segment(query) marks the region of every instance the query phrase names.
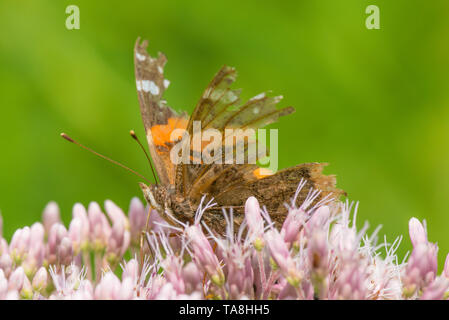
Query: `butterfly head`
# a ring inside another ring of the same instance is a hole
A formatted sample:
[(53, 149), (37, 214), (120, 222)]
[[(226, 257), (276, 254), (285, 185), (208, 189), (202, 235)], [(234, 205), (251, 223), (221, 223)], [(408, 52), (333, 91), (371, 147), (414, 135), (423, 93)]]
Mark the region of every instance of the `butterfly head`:
[(152, 184), (147, 185), (140, 182), (140, 186), (147, 202), (150, 206), (157, 210), (161, 217), (170, 223), (174, 223), (173, 216), (179, 221), (192, 223), (195, 215), (195, 210), (192, 208), (191, 203), (184, 198), (176, 194), (173, 190), (162, 185)]
[(159, 186), (151, 184), (147, 185), (143, 183), (139, 183), (140, 187), (148, 204), (160, 212), (164, 211), (163, 205), (165, 201), (164, 200), (164, 194), (163, 189), (166, 189), (162, 186)]

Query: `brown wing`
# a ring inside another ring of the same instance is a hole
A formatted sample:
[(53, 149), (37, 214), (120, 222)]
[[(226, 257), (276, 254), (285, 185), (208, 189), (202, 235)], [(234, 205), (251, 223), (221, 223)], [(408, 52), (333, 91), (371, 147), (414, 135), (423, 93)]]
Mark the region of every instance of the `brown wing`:
[[(194, 206), (205, 193), (214, 198), (218, 206), (209, 210), (204, 216), (205, 221), (216, 231), (223, 232), (224, 220), (221, 212), (222, 208), (233, 208), (237, 225), (242, 222), (244, 214), (243, 206), (248, 196), (255, 196), (266, 208), (278, 226), (282, 223), (287, 212), (284, 204), (293, 198), (301, 179), (306, 179), (306, 183), (297, 196), (297, 203), (303, 202), (311, 189), (320, 189), (322, 194), (313, 201), (318, 201), (332, 192), (336, 199), (344, 192), (335, 188), (335, 177), (322, 175), (323, 164), (315, 163), (303, 164), (283, 170), (273, 175), (263, 176), (258, 175), (258, 167), (254, 164), (219, 164), (215, 163), (181, 164), (175, 167), (170, 160), (170, 151), (175, 141), (171, 141), (170, 134), (175, 128), (186, 128), (189, 135), (193, 136), (193, 121), (201, 121), (203, 130), (210, 128), (219, 130), (222, 134), (223, 142), (226, 138), (224, 132), (225, 128), (259, 128), (275, 121), (280, 117), (294, 112), (294, 108), (277, 109), (276, 105), (283, 97), (269, 97), (263, 93), (240, 105), (240, 90), (230, 90), (230, 85), (235, 81), (236, 73), (234, 68), (224, 66), (215, 76), (206, 89), (189, 120), (185, 114), (180, 116), (167, 106), (162, 97), (168, 83), (162, 74), (166, 59), (160, 52), (157, 59), (150, 57), (147, 52), (147, 42), (140, 43), (138, 38), (135, 48), (135, 65), (136, 81), (142, 116), (153, 161), (162, 184), (175, 184), (177, 193), (186, 196)], [(233, 142), (231, 146), (224, 144), (224, 148), (231, 148), (236, 151)], [(243, 147), (246, 153), (251, 144), (249, 142)]]
[[(195, 202), (199, 200), (204, 193), (209, 193), (208, 189), (220, 176), (237, 179), (241, 176), (258, 168), (254, 164), (242, 165), (237, 171), (235, 165), (225, 164), (225, 148), (235, 149), (235, 145), (228, 145), (224, 143), (226, 139), (225, 128), (256, 129), (276, 121), (279, 117), (295, 112), (293, 107), (277, 109), (276, 105), (282, 98), (281, 96), (275, 97), (268, 97), (264, 92), (241, 105), (239, 97), (241, 90), (234, 90), (229, 87), (236, 79), (236, 71), (233, 67), (223, 66), (207, 87), (190, 118), (187, 128), (188, 135), (193, 136), (193, 121), (201, 121), (202, 130), (215, 129), (221, 132), (223, 148), (221, 154), (221, 164), (214, 162), (210, 164), (199, 163), (195, 164), (179, 164), (176, 169), (176, 189), (178, 193), (188, 197)], [(245, 143), (244, 153), (246, 153), (250, 145), (256, 141)], [(196, 151), (191, 147), (193, 155)]]
[[(203, 219), (215, 230), (220, 233), (224, 232), (225, 222), (222, 213), (223, 208), (234, 209), (234, 221), (237, 226), (243, 221), (244, 213), (244, 204), (248, 197), (255, 196), (268, 211), (273, 221), (280, 227), (285, 218), (287, 211), (285, 204), (290, 202), (294, 197), (299, 184), (303, 178), (306, 182), (296, 197), (296, 205), (304, 201), (311, 190), (320, 190), (321, 192), (313, 201), (312, 205), (331, 194), (336, 200), (345, 192), (335, 188), (335, 177), (323, 175), (322, 170), (326, 164), (314, 163), (303, 164), (280, 171), (273, 175), (260, 175), (258, 166), (254, 164), (225, 164), (223, 160), (221, 164), (186, 164), (178, 165), (176, 175), (176, 185), (177, 191), (187, 196), (193, 205), (197, 204), (205, 193), (216, 202), (217, 206), (210, 209), (203, 215)], [(275, 121), (281, 116), (288, 115), (295, 110), (291, 107), (277, 110), (276, 105), (283, 97), (270, 97), (265, 94), (261, 94), (251, 99), (242, 105), (238, 106), (240, 90), (231, 90), (230, 86), (236, 77), (235, 69), (225, 66), (217, 74), (207, 88), (191, 117), (187, 129), (191, 136), (194, 120), (201, 121), (203, 130), (210, 128), (218, 129), (222, 134), (225, 141), (224, 128), (259, 128)], [(223, 148), (232, 147), (235, 152), (235, 145), (229, 146), (225, 144)], [(249, 143), (245, 145), (245, 153), (250, 145)]]
[(327, 176), (322, 174), (323, 167), (328, 164), (322, 163), (306, 163), (282, 170), (273, 175), (266, 176), (262, 178), (258, 178), (250, 175), (244, 175), (238, 180), (227, 184), (222, 181), (218, 180), (214, 182), (209, 190), (211, 196), (213, 196), (218, 206), (210, 209), (203, 215), (203, 219), (215, 230), (220, 233), (224, 233), (225, 222), (222, 213), (222, 208), (233, 208), (234, 216), (234, 221), (237, 228), (244, 219), (244, 205), (247, 199), (251, 196), (255, 197), (260, 201), (261, 206), (265, 206), (271, 218), (278, 228), (282, 225), (288, 211), (284, 204), (290, 204), (295, 195), (301, 180), (305, 179), (305, 184), (297, 195), (295, 205), (298, 206), (304, 202), (311, 190), (319, 190), (322, 192), (311, 202), (311, 207), (325, 197), (338, 199), (345, 193), (341, 190), (334, 187), (336, 182), (335, 176), (331, 175)]
[(163, 69), (166, 62), (166, 57), (162, 53), (158, 53), (158, 57), (154, 58), (149, 55), (147, 51), (148, 41), (144, 40), (142, 43), (139, 37), (135, 43), (134, 56), (136, 84), (142, 119), (143, 120), (151, 157), (154, 163), (160, 182), (165, 185), (173, 185), (175, 182), (175, 167), (170, 160), (170, 151), (174, 142), (170, 138), (170, 134), (174, 129), (179, 128), (184, 129), (187, 125), (187, 117), (185, 114), (179, 115), (176, 112), (166, 105), (166, 101), (161, 99), (169, 84), (168, 80), (164, 78)]

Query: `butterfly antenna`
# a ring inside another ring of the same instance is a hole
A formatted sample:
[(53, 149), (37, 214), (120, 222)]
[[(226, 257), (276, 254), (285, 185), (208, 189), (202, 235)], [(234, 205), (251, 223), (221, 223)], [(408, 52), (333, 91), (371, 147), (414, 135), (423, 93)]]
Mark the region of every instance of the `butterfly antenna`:
[(150, 165), (152, 173), (156, 183), (157, 183), (157, 177), (154, 170), (151, 160), (147, 152), (142, 144), (135, 133), (134, 130), (131, 130), (130, 133), (131, 137), (138, 143), (140, 147), (143, 151)]
[(150, 184), (152, 182), (141, 174), (118, 162), (107, 157), (91, 149), (76, 141), (64, 133), (61, 133), (61, 137), (70, 142), (75, 144), (99, 157), (100, 157), (112, 163), (121, 167), (138, 176), (143, 179)]

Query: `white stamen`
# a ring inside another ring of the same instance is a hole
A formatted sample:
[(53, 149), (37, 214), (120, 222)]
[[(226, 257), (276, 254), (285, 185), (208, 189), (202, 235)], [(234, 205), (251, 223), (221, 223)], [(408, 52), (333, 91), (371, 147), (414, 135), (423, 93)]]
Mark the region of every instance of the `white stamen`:
[(305, 185), (306, 184), (306, 180), (304, 180), (303, 177), (299, 183), (294, 196), (291, 203), (291, 205), (294, 209), (296, 202), (297, 198), (300, 192)]
[(195, 224), (199, 224), (200, 221), (205, 211), (214, 206), (217, 205), (217, 204), (212, 201), (215, 199), (211, 198), (205, 206), (203, 209), (203, 203), (206, 198), (206, 196), (205, 194), (202, 198), (195, 214), (194, 223)]

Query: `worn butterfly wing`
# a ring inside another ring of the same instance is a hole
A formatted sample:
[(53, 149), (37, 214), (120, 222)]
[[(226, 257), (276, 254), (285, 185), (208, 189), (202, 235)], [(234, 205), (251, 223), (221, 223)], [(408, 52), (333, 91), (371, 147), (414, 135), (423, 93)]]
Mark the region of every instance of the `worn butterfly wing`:
[[(230, 179), (235, 178), (235, 165), (225, 163), (226, 148), (230, 148), (235, 151), (234, 139), (230, 146), (225, 143), (227, 136), (225, 129), (236, 128), (243, 130), (260, 128), (275, 121), (280, 117), (294, 112), (293, 106), (279, 109), (275, 106), (283, 97), (269, 97), (265, 93), (261, 94), (240, 105), (240, 91), (229, 88), (236, 78), (236, 71), (233, 67), (223, 66), (208, 85), (189, 120), (187, 131), (191, 137), (194, 133), (194, 121), (200, 121), (203, 131), (214, 129), (221, 132), (223, 149), (221, 153), (221, 159), (214, 158), (222, 163), (215, 161), (207, 165), (201, 161), (193, 164), (182, 163), (176, 167), (176, 189), (178, 193), (188, 197), (194, 201), (198, 201), (202, 194), (206, 193), (209, 186), (222, 175), (226, 175)], [(252, 172), (258, 168), (254, 163), (247, 165), (239, 165), (239, 169)], [(242, 150), (246, 157), (249, 147), (255, 144), (256, 140), (246, 141)], [(191, 146), (192, 154), (196, 151)], [(243, 173), (237, 173), (240, 177)]]
[[(263, 93), (240, 105), (240, 91), (229, 88), (236, 78), (236, 69), (225, 66), (218, 72), (207, 87), (190, 118), (185, 114), (179, 115), (167, 106), (161, 96), (169, 84), (162, 74), (166, 59), (160, 52), (158, 58), (151, 58), (147, 52), (147, 42), (140, 43), (138, 38), (135, 48), (135, 62), (136, 82), (142, 116), (152, 157), (162, 185), (168, 187), (173, 186), (175, 191), (173, 195), (177, 202), (172, 208), (181, 220), (190, 221), (203, 195), (214, 198), (218, 205), (209, 209), (202, 217), (216, 232), (223, 233), (226, 224), (222, 214), (222, 208), (233, 208), (236, 226), (243, 222), (244, 210), (243, 204), (249, 196), (255, 196), (267, 209), (276, 225), (280, 226), (287, 212), (284, 204), (295, 198), (297, 204), (302, 203), (313, 189), (321, 192), (312, 200), (312, 205), (332, 194), (334, 198), (339, 198), (344, 192), (335, 188), (335, 177), (323, 175), (322, 170), (325, 164), (315, 163), (303, 164), (283, 170), (273, 175), (263, 175), (256, 164), (250, 162), (249, 151), (256, 139), (248, 139), (240, 150), (248, 157), (246, 164), (233, 164), (224, 162), (225, 151), (214, 155), (214, 161), (207, 163), (201, 160), (195, 163), (182, 163), (175, 166), (170, 159), (170, 153), (175, 143), (180, 141), (182, 137), (170, 137), (173, 129), (185, 129), (189, 136), (193, 137), (194, 121), (201, 121), (202, 130), (213, 129), (219, 131), (223, 151), (229, 149), (235, 153), (237, 146), (233, 139), (228, 143), (225, 128), (256, 129), (276, 121), (280, 117), (295, 112), (293, 107), (279, 109), (275, 107), (282, 97), (270, 97)], [(201, 145), (198, 151), (190, 144), (190, 159), (197, 160), (206, 146)], [(302, 178), (307, 181), (299, 193), (295, 193)]]
[(160, 181), (164, 185), (174, 185), (175, 181), (175, 166), (170, 160), (170, 151), (175, 141), (171, 137), (171, 132), (175, 129), (186, 129), (188, 119), (186, 114), (177, 114), (174, 110), (167, 106), (166, 101), (162, 100), (163, 94), (169, 84), (169, 80), (165, 79), (163, 74), (166, 57), (162, 53), (158, 53), (158, 57), (154, 58), (149, 55), (147, 51), (148, 41), (144, 40), (142, 43), (139, 37), (135, 43), (134, 56), (136, 84), (141, 113), (149, 146), (151, 156)]
[[(278, 228), (280, 228), (288, 212), (286, 204), (298, 206), (302, 204), (311, 193), (316, 190), (317, 194), (310, 202), (309, 208), (321, 201), (325, 199), (339, 199), (345, 192), (335, 187), (336, 179), (334, 175), (324, 175), (322, 171), (326, 163), (306, 163), (282, 170), (274, 174), (261, 177), (255, 177), (250, 175), (242, 176), (242, 179), (224, 187), (218, 179), (208, 191), (219, 205), (218, 207), (209, 209), (208, 214), (203, 216), (216, 232), (224, 232), (221, 215), (223, 208), (233, 208), (234, 216), (234, 222), (238, 227), (244, 219), (244, 207), (241, 205), (251, 196), (256, 197), (261, 204), (265, 206), (272, 220)], [(305, 183), (299, 191), (298, 186), (303, 178)]]
[(262, 127), (270, 123), (274, 122), (280, 117), (294, 112), (294, 107), (289, 107), (278, 110), (275, 105), (282, 99), (282, 96), (274, 97), (267, 97), (265, 93), (260, 94), (254, 97), (244, 104), (239, 106), (241, 89), (233, 90), (229, 87), (235, 80), (237, 75), (235, 68), (227, 66), (223, 66), (208, 85), (189, 120), (187, 130), (191, 135), (193, 128), (193, 121), (201, 121), (203, 130), (210, 128), (218, 129), (222, 131), (226, 128), (245, 128), (250, 127), (255, 128)]
[[(302, 203), (312, 190), (319, 190), (319, 194), (314, 198), (312, 205), (327, 197), (339, 198), (344, 192), (335, 187), (335, 176), (327, 176), (322, 173), (323, 167), (327, 164), (313, 163), (303, 164), (280, 171), (272, 175), (259, 175), (260, 169), (256, 164), (226, 164), (223, 158), (221, 163), (212, 163), (182, 164), (177, 166), (176, 175), (176, 190), (191, 201), (193, 206), (197, 205), (202, 197), (206, 195), (217, 203), (217, 207), (212, 207), (203, 215), (203, 219), (217, 232), (224, 232), (225, 223), (222, 213), (223, 208), (232, 208), (234, 212), (234, 222), (238, 225), (243, 221), (244, 213), (244, 203), (248, 197), (254, 196), (265, 206), (278, 227), (284, 221), (287, 211), (285, 204), (290, 202), (294, 198), (301, 180), (306, 180), (305, 184), (296, 195), (296, 205)], [(236, 73), (234, 68), (224, 66), (216, 75), (206, 89), (195, 109), (189, 121), (186, 131), (193, 134), (193, 121), (201, 121), (203, 131), (212, 128), (220, 131), (223, 137), (222, 141), (224, 148), (231, 147), (234, 152), (236, 145), (228, 146), (224, 143), (226, 138), (225, 128), (238, 128), (244, 130), (250, 128), (257, 129), (274, 122), (280, 117), (295, 112), (293, 107), (279, 109), (275, 106), (283, 97), (270, 97), (264, 93), (260, 94), (240, 105), (240, 90), (231, 90), (230, 85), (235, 81)], [(246, 154), (251, 143), (247, 142), (244, 149)]]

